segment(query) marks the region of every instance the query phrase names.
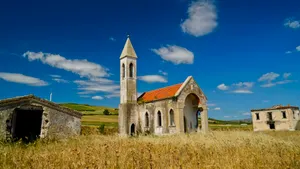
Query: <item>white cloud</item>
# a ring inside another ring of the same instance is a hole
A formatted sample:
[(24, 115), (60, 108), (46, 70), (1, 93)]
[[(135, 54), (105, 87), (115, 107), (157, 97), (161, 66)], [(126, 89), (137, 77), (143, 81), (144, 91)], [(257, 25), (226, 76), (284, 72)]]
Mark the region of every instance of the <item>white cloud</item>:
[(300, 51), (300, 46), (297, 46), (296, 49), (298, 51)]
[(86, 95), (80, 95), (81, 98), (90, 98), (90, 96)]
[(267, 83), (260, 86), (266, 88), (272, 87), (276, 85), (276, 83)]
[(283, 77), (286, 79), (291, 76), (291, 73), (285, 73), (284, 72)]
[(217, 26), (218, 25), (217, 20), (217, 15), (216, 8), (212, 1), (210, 0), (199, 0), (195, 2), (192, 2), (189, 8), (188, 9), (188, 13), (189, 17), (181, 24), (182, 32), (190, 34), (196, 37), (202, 36), (211, 33)]
[(268, 100), (263, 100), (264, 103), (268, 103), (270, 101)]
[(104, 98), (100, 96), (93, 96), (92, 99), (97, 100), (102, 100)]
[(278, 85), (290, 83), (295, 82), (294, 80), (287, 80), (287, 78), (291, 76), (291, 73), (285, 73), (281, 76), (283, 76), (284, 80), (278, 81), (273, 81), (276, 79), (280, 76), (279, 74), (272, 72), (265, 74), (258, 79), (258, 81), (265, 81), (266, 83), (261, 85), (261, 87), (267, 88), (272, 87)]
[(221, 110), (221, 108), (220, 107), (216, 107), (216, 108), (213, 109), (217, 111)]
[(174, 46), (168, 45), (166, 46), (168, 47), (162, 47), (158, 49), (151, 49), (152, 51), (158, 55), (163, 59), (167, 61), (169, 61), (177, 65), (180, 64), (192, 64), (194, 61), (194, 55), (192, 52), (185, 48), (179, 46), (173, 45)]
[(104, 96), (107, 98), (121, 97), (120, 96), (120, 91), (117, 91), (113, 92), (110, 94)]
[(300, 28), (300, 21), (295, 20), (291, 18), (289, 18), (285, 20), (284, 26), (289, 27), (295, 29)]
[(165, 77), (158, 75), (147, 75), (143, 76), (139, 76), (138, 79), (144, 81), (148, 83), (153, 83), (157, 82), (162, 83), (167, 83), (167, 79)]
[(77, 88), (83, 92), (79, 92), (78, 94), (88, 94), (100, 92), (111, 93), (113, 93), (120, 89), (120, 87), (119, 85), (111, 84), (102, 84), (96, 81), (86, 80), (75, 80), (74, 83), (76, 83), (79, 87)]
[(37, 78), (24, 75), (23, 74), (11, 73), (0, 72), (0, 78), (6, 81), (11, 82), (25, 84), (31, 86), (47, 86), (48, 84), (48, 83), (44, 81)]
[(109, 76), (109, 75), (107, 71), (109, 70), (105, 68), (98, 64), (84, 60), (79, 60), (75, 59), (73, 60), (64, 58), (64, 57), (57, 54), (53, 54), (40, 52), (37, 53), (28, 51), (22, 55), (27, 58), (28, 58), (29, 61), (40, 60), (42, 63), (47, 64), (53, 67), (66, 70), (66, 71), (70, 71), (74, 73), (78, 74), (82, 77), (102, 77)]
[(165, 76), (169, 75), (168, 74), (168, 73), (161, 70), (159, 70), (159, 74), (160, 73)]
[(246, 112), (244, 113), (243, 114), (243, 115), (248, 116), (252, 115), (250, 114), (252, 113)]
[(224, 116), (224, 118), (230, 118), (232, 116)]
[(258, 80), (260, 82), (265, 81), (269, 81), (269, 82), (274, 80), (280, 76), (279, 74), (272, 72), (268, 73), (267, 73), (261, 76)]
[(51, 77), (56, 78), (61, 78), (61, 76), (59, 75), (50, 75)]
[(116, 39), (112, 37), (110, 37), (109, 40), (114, 41), (116, 41)]
[(228, 85), (227, 87), (224, 83), (219, 85), (216, 87), (220, 90), (228, 90), (229, 89)]
[(246, 94), (252, 94), (253, 92), (251, 90), (247, 89), (237, 89), (232, 91), (233, 93)]
[(70, 82), (64, 79), (57, 78), (53, 78), (52, 80), (57, 82), (58, 83), (68, 83)]
[(238, 82), (240, 83), (235, 83), (230, 86), (226, 86), (224, 83), (219, 85), (220, 86), (217, 86), (218, 89), (223, 90), (227, 90), (232, 89), (228, 92), (230, 93), (247, 94), (252, 94), (251, 88), (254, 86), (254, 82)]

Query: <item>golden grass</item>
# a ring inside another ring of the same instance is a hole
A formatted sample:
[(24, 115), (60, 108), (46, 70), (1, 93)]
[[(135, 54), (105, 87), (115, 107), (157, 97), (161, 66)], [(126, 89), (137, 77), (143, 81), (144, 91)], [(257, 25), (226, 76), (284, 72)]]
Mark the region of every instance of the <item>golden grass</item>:
[[(134, 138), (127, 138), (115, 136), (105, 136), (97, 135), (81, 136), (66, 140), (57, 141), (53, 141), (46, 143), (40, 141), (28, 146), (16, 144), (0, 144), (0, 168), (102, 168), (190, 168), (218, 168), (226, 169), (239, 168), (244, 169), (253, 168), (299, 168), (300, 164), (300, 132), (261, 133), (257, 133), (242, 131), (215, 131), (205, 135), (201, 134), (179, 135), (157, 137), (155, 136), (146, 136)], [(298, 140), (286, 139), (289, 135), (291, 133), (291, 137)]]

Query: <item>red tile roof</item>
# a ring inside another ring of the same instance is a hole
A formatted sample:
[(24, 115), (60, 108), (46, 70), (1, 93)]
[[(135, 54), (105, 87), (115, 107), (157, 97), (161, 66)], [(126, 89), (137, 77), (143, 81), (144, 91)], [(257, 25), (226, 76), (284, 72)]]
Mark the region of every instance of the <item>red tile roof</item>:
[(164, 99), (173, 97), (182, 85), (182, 83), (181, 83), (179, 84), (178, 84), (162, 88), (146, 92), (141, 95), (138, 99), (139, 100), (143, 100), (145, 102), (150, 102), (152, 101)]

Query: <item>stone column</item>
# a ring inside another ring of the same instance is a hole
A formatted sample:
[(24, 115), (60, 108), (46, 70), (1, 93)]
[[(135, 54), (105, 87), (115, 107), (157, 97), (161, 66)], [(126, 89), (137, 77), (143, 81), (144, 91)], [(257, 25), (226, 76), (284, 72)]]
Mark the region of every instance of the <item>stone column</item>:
[(207, 133), (208, 131), (208, 113), (206, 105), (205, 107), (204, 105), (203, 110), (201, 113), (201, 124), (202, 128), (201, 129), (203, 133)]

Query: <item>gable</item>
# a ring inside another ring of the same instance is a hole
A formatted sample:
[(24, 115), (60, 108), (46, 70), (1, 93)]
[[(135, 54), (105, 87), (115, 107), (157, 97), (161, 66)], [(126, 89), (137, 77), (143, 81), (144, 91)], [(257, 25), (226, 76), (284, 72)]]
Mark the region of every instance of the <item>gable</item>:
[(138, 99), (138, 101), (141, 100), (145, 102), (148, 102), (160, 100), (170, 98), (172, 98), (176, 93), (182, 85), (182, 83), (178, 84), (177, 84), (170, 86), (154, 90), (143, 93)]

